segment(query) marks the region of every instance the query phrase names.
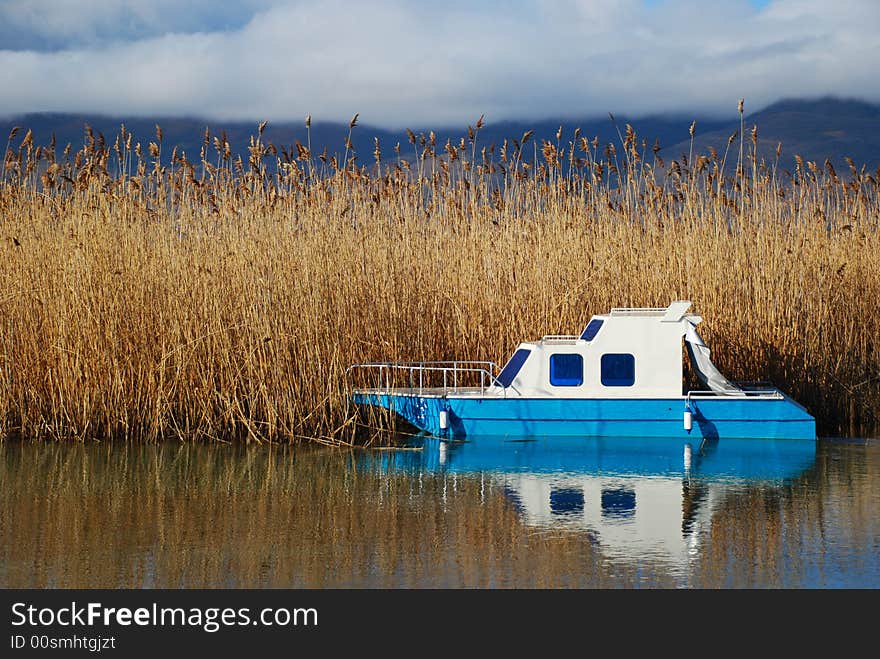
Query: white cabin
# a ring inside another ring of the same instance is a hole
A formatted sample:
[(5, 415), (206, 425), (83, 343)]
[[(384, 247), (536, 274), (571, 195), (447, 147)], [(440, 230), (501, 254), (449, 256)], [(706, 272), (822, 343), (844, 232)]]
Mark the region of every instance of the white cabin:
[(688, 301), (675, 301), (667, 308), (613, 308), (609, 314), (593, 316), (580, 335), (548, 335), (538, 341), (521, 343), (488, 392), (507, 397), (550, 398), (665, 398), (683, 396), (683, 374), (682, 341), (689, 328), (701, 322), (701, 317), (687, 313), (692, 303)]

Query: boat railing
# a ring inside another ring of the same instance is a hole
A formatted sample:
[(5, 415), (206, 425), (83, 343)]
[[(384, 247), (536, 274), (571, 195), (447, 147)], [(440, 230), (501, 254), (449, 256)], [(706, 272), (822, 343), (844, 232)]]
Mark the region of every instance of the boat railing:
[(574, 343), (580, 339), (579, 335), (550, 334), (542, 336), (542, 342), (547, 343), (552, 343), (567, 344)]
[(663, 315), (667, 310), (667, 308), (642, 308), (620, 307), (615, 307), (611, 309), (610, 315), (615, 316), (652, 316)]
[(731, 392), (708, 390), (689, 390), (686, 395), (687, 400), (696, 399), (739, 397), (777, 399), (783, 399), (784, 396), (780, 390), (770, 382), (736, 382), (735, 385), (739, 387), (739, 391), (729, 391)]
[(500, 371), (498, 365), (490, 361), (457, 361), (407, 362), (375, 362), (352, 364), (346, 371), (346, 376), (354, 386), (359, 382), (368, 384), (367, 388), (380, 392), (398, 391), (405, 389), (413, 393), (449, 393), (466, 389), (474, 390), (478, 388), (481, 394), (496, 384), (496, 379)]

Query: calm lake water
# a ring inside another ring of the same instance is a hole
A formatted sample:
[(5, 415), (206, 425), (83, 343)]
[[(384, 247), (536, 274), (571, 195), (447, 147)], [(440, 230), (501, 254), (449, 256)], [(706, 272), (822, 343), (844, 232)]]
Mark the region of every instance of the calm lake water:
[(3, 443), (0, 452), (0, 587), (257, 587), (871, 587), (880, 587), (880, 440), (856, 440), (720, 442), (704, 446), (657, 440), (599, 440), (441, 444), (432, 439), (404, 452), (191, 444), (132, 445)]

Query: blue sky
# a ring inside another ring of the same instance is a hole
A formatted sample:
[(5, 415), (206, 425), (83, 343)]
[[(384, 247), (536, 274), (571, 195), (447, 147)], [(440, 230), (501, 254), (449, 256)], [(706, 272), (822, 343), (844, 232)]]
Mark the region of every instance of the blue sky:
[(188, 115), (224, 119), (299, 119), (308, 114), (320, 119), (345, 120), (358, 111), (363, 121), (387, 126), (469, 124), (482, 114), (492, 119), (589, 116), (612, 112), (630, 114), (733, 114), (739, 97), (753, 110), (784, 97), (835, 95), (880, 101), (875, 68), (880, 45), (880, 2), (873, 0), (521, 0), (502, 1), (306, 0), (0, 0), (0, 89), (0, 116), (37, 111), (99, 112), (125, 116)]
[[(748, 2), (755, 10), (760, 10), (770, 4), (771, 0), (748, 0)], [(643, 0), (644, 4), (649, 7), (661, 5), (669, 1), (667, 0)], [(710, 6), (713, 4), (712, 0), (707, 0), (705, 3), (706, 6)], [(722, 0), (716, 0), (716, 3), (724, 1)]]
[[(763, 9), (765, 7), (770, 4), (771, 0), (748, 0), (750, 5), (757, 10)], [(669, 0), (643, 0), (644, 4), (648, 6), (653, 6), (662, 5)], [(713, 3), (707, 0), (705, 5), (710, 7)], [(717, 0), (722, 1), (724, 0)]]

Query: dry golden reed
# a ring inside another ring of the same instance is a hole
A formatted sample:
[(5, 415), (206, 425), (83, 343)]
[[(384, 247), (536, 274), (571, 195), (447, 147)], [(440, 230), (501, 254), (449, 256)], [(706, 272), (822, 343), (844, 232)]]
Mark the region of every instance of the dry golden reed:
[(880, 176), (850, 163), (849, 173), (797, 157), (792, 165), (759, 157), (756, 128), (742, 156), (715, 153), (688, 153), (667, 162), (628, 126), (617, 144), (604, 145), (579, 133), (536, 144), (532, 131), (498, 145), (480, 143), (482, 120), (457, 142), (408, 131), (408, 142), (386, 160), (377, 141), (363, 166), (351, 140), (358, 116), (351, 120), (342, 158), (312, 151), (311, 142), (288, 147), (264, 142), (262, 123), (243, 156), (236, 155), (225, 134), (205, 133), (198, 159), (164, 145), (161, 127), (145, 149), (123, 126), (112, 144), (87, 127), (83, 149), (35, 145), (31, 132), (10, 135), (0, 181), (0, 436), (153, 440), (168, 437), (285, 441), (306, 438), (346, 443), (355, 437), (343, 374), (349, 363), (372, 360), (485, 359), (502, 362), (520, 340), (581, 329), (591, 315), (615, 306), (664, 306), (674, 299), (692, 299), (718, 366), (736, 380), (771, 380), (810, 407), (824, 432), (857, 432), (859, 426), (875, 427), (880, 413)]

